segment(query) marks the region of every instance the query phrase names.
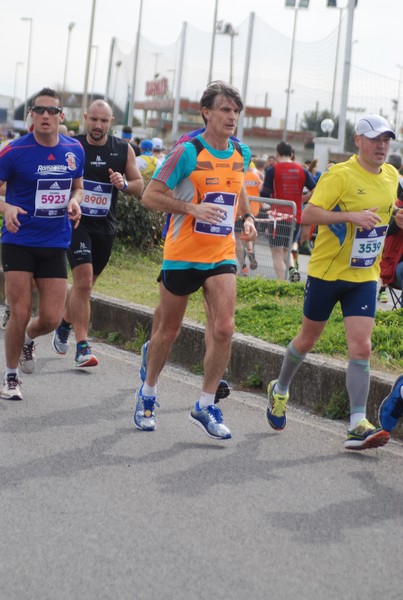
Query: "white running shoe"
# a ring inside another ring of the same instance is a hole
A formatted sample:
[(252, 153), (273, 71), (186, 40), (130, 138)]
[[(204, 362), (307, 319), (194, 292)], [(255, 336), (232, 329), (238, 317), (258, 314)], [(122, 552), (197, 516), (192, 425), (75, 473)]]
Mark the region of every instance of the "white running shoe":
[(3, 387), (0, 393), (0, 398), (8, 400), (21, 400), (23, 399), (21, 387), (21, 382), (18, 378), (18, 376), (14, 374), (10, 374), (4, 378), (3, 383)]
[(26, 374), (30, 374), (34, 373), (36, 364), (35, 347), (33, 340), (30, 344), (24, 344), (22, 352), (19, 361), (19, 367), (22, 372)]

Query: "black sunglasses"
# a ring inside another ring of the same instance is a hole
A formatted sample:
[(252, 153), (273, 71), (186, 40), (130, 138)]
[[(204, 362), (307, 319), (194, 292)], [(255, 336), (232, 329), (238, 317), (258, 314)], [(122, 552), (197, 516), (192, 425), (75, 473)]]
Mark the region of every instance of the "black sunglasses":
[(31, 111), (37, 114), (42, 115), (46, 112), (50, 115), (52, 115), (53, 116), (62, 112), (62, 108), (51, 106), (32, 106)]

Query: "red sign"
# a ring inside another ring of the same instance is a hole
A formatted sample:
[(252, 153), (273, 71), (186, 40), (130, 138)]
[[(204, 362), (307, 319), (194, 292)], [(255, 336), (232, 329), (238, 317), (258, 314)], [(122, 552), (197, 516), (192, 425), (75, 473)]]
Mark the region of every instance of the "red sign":
[(151, 81), (146, 81), (146, 90), (145, 92), (146, 96), (165, 96), (168, 92), (168, 78), (162, 78), (160, 79), (155, 79)]

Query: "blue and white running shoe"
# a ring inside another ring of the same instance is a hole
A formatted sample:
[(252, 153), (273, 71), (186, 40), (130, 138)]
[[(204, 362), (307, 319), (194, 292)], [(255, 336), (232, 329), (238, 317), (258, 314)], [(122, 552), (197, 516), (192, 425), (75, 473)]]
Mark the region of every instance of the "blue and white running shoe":
[(379, 422), (384, 431), (391, 432), (397, 425), (399, 420), (403, 415), (403, 400), (400, 392), (403, 385), (403, 374), (396, 379), (390, 393), (381, 403), (378, 414)]
[(144, 396), (142, 392), (143, 387), (142, 385), (137, 395), (137, 401), (135, 410), (134, 415), (134, 423), (137, 428), (144, 431), (154, 431), (156, 428), (156, 421), (154, 413), (155, 406), (159, 407), (160, 406), (156, 400), (156, 397), (150, 397)]
[(207, 436), (214, 439), (223, 440), (231, 439), (232, 435), (228, 427), (224, 424), (221, 410), (215, 405), (210, 405), (200, 409), (197, 401), (195, 406), (191, 411), (189, 417), (190, 421), (204, 430)]

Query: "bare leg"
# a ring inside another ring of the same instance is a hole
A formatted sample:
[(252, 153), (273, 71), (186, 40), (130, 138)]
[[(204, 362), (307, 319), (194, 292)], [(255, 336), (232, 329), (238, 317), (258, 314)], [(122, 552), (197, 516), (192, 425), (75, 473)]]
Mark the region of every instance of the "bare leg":
[(146, 381), (148, 386), (155, 386), (159, 375), (163, 368), (170, 353), (172, 346), (180, 331), (188, 300), (188, 296), (178, 296), (171, 293), (160, 282), (160, 302), (156, 310), (157, 319), (155, 326), (153, 322), (153, 332), (147, 350), (147, 370)]
[(90, 320), (90, 302), (92, 289), (97, 278), (93, 274), (93, 265), (88, 263), (75, 267), (72, 272), (73, 278), (73, 284), (70, 288), (64, 314), (65, 321), (73, 324), (75, 336), (77, 341), (87, 340)]
[(10, 318), (5, 331), (5, 339), (6, 367), (13, 369), (17, 369), (19, 358), (21, 354), (24, 342), (25, 332), (31, 315), (32, 307), (32, 282), (33, 278), (32, 273), (26, 272), (9, 271), (4, 273), (5, 285), (5, 292), (10, 308)]
[(208, 278), (203, 286), (207, 319), (205, 334), (206, 348), (204, 359), (204, 374), (203, 391), (211, 394), (215, 394), (219, 383), (224, 373), (229, 361), (234, 324), (234, 320), (236, 293), (236, 280), (232, 274), (223, 274)]

